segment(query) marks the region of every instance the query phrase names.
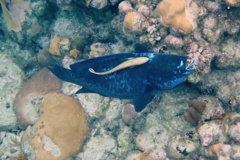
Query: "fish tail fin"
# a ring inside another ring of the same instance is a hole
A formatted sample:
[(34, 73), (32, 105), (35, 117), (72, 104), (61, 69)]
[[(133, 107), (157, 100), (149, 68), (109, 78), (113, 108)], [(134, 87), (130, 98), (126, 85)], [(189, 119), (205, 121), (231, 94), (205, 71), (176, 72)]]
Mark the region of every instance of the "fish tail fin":
[(69, 69), (63, 67), (56, 62), (50, 55), (46, 54), (45, 55), (45, 56), (48, 60), (52, 62), (52, 66), (47, 66), (48, 69), (56, 76), (60, 79), (64, 81), (70, 82), (73, 83), (77, 83), (75, 82), (76, 76), (75, 78), (73, 73), (72, 73), (73, 71)]

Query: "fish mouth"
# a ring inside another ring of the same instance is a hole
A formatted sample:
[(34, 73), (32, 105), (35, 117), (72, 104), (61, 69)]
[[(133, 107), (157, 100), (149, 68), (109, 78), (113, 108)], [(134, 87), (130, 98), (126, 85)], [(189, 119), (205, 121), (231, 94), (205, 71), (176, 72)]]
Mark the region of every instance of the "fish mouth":
[(192, 58), (188, 58), (186, 64), (186, 70), (192, 71), (191, 70), (195, 69), (195, 62)]

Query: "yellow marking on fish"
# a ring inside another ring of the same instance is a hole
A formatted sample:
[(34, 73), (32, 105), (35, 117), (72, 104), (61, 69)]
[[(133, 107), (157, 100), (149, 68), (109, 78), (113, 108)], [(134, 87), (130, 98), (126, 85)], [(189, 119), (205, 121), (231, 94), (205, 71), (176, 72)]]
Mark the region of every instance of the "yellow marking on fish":
[(126, 68), (133, 67), (139, 65), (141, 65), (149, 61), (149, 58), (145, 57), (140, 57), (136, 58), (128, 58), (130, 59), (126, 61), (107, 71), (103, 72), (95, 72), (94, 69), (90, 68), (89, 69), (90, 72), (94, 74), (101, 75), (105, 75), (121, 70)]

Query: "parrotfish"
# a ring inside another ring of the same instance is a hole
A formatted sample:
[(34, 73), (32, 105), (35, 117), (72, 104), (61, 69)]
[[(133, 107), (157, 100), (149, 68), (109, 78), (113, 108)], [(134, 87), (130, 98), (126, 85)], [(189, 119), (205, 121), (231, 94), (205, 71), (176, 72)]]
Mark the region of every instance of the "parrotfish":
[(65, 68), (55, 62), (55, 60), (49, 55), (45, 56), (53, 63), (53, 66), (48, 66), (48, 69), (59, 78), (64, 81), (70, 82), (82, 86), (82, 88), (76, 92), (76, 94), (83, 93), (96, 93), (103, 96), (124, 99), (132, 99), (132, 101), (136, 111), (139, 112), (143, 110), (158, 92), (173, 88), (183, 82), (191, 73), (195, 66), (194, 60), (191, 59), (186, 56), (162, 53), (152, 53), (138, 51), (137, 53), (122, 53), (102, 56), (75, 63), (70, 65), (70, 69)]

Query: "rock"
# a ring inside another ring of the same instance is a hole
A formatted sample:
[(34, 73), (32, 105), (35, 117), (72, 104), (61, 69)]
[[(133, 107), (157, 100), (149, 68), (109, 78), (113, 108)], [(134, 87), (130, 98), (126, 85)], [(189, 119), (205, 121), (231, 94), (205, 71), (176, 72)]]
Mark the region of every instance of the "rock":
[(235, 40), (231, 39), (229, 39), (222, 43), (221, 48), (222, 53), (218, 55), (217, 55), (216, 59), (216, 63), (215, 63), (218, 68), (237, 67), (239, 67), (240, 65), (240, 51), (239, 47), (240, 41), (239, 39)]
[(170, 157), (172, 159), (186, 159), (184, 158), (194, 159), (190, 157), (194, 156), (199, 150), (200, 144), (198, 140), (198, 138), (193, 139), (186, 136), (185, 135), (177, 134), (170, 139), (172, 139), (170, 143), (167, 147), (166, 149), (168, 157)]
[(29, 160), (61, 160), (69, 158), (75, 154), (79, 152), (84, 142), (84, 139), (88, 132), (88, 128), (86, 123), (87, 117), (84, 110), (78, 102), (73, 98), (59, 93), (51, 92), (45, 96), (42, 108), (42, 113), (41, 117), (36, 124), (32, 127), (28, 127), (23, 136), (21, 142), (22, 149), (25, 154)]
[(97, 43), (93, 43), (90, 47), (91, 50), (89, 54), (90, 57), (98, 57), (102, 55), (106, 52), (106, 49), (102, 43), (98, 42)]
[(223, 131), (221, 125), (214, 121), (210, 121), (212, 122), (208, 122), (199, 127), (198, 131), (200, 138), (202, 147), (203, 146), (209, 146), (213, 143), (221, 143), (226, 142), (226, 138), (224, 134), (223, 135)]
[(1, 141), (0, 148), (0, 158), (3, 159), (8, 159), (10, 160), (11, 158), (15, 159), (22, 153), (21, 150), (20, 145), (21, 137), (23, 132), (20, 133), (20, 130), (18, 134), (17, 135), (12, 133), (5, 132), (1, 132), (0, 135), (0, 143)]
[(119, 12), (122, 13), (127, 13), (133, 11), (133, 9), (130, 2), (128, 1), (122, 1), (118, 6)]
[(79, 154), (78, 156), (80, 159), (93, 160), (112, 159), (116, 159), (117, 147), (117, 146), (116, 142), (114, 138), (106, 134), (102, 134), (91, 138), (84, 147), (84, 152)]
[(99, 10), (102, 9), (108, 5), (108, 0), (91, 0), (90, 5), (90, 6)]
[(20, 89), (23, 82), (23, 73), (21, 69), (14, 63), (12, 61), (10, 58), (2, 53), (0, 53), (0, 57), (1, 61), (0, 66), (0, 110), (1, 114), (0, 119), (0, 129), (1, 131), (5, 130), (5, 131), (16, 128), (16, 126), (17, 120), (13, 110), (14, 100), (15, 97), (17, 93)]
[(183, 47), (184, 43), (182, 39), (182, 38), (177, 37), (170, 35), (166, 37), (165, 37), (164, 41), (165, 41), (167, 45), (176, 49), (181, 49)]

